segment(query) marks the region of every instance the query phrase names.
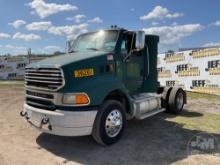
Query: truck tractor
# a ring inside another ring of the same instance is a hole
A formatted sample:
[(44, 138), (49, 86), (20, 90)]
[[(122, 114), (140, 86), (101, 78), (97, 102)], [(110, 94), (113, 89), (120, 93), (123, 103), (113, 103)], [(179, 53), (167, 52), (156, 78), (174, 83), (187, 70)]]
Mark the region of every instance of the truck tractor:
[(42, 61), (28, 65), (25, 69), (25, 101), (23, 110), (19, 113), (31, 125), (42, 132), (63, 136), (78, 136), (91, 135), (99, 143), (105, 145), (110, 145), (117, 142), (121, 138), (126, 126), (127, 120), (134, 119), (141, 120), (164, 111), (177, 114), (181, 112), (186, 101), (186, 94), (183, 89), (177, 86), (169, 87), (161, 87), (158, 81), (157, 70), (157, 61), (159, 37), (155, 35), (148, 35), (141, 31), (132, 31), (116, 27), (82, 34), (75, 39), (67, 42), (66, 54), (48, 58)]

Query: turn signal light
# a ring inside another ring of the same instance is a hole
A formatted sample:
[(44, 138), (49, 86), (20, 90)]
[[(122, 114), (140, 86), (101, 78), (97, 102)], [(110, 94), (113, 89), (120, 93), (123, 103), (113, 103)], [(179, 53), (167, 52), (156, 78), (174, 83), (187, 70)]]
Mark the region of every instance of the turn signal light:
[(90, 100), (87, 94), (85, 93), (66, 93), (68, 94), (64, 94), (63, 97), (62, 103), (64, 104), (71, 105), (88, 105), (90, 102)]
[(87, 95), (83, 94), (80, 94), (76, 95), (76, 98), (75, 103), (78, 104), (88, 104), (89, 103), (89, 99)]

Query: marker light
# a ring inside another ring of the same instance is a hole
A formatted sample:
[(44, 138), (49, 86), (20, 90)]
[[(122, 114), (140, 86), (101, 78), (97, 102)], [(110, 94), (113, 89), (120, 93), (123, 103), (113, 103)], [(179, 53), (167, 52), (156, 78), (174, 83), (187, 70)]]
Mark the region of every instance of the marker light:
[(89, 102), (88, 96), (85, 94), (78, 94), (77, 96), (76, 94), (76, 99), (75, 100), (76, 104), (88, 104)]
[(90, 101), (89, 102), (89, 98), (87, 94), (83, 93), (67, 93), (69, 94), (64, 94), (63, 99), (63, 104), (74, 105), (88, 105)]

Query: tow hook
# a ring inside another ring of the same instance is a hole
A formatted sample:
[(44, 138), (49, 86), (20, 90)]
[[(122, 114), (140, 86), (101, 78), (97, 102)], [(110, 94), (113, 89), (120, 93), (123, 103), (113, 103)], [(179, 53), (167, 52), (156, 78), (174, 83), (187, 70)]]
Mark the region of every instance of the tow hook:
[[(45, 127), (49, 127), (48, 128), (51, 132), (52, 128), (52, 127), (49, 123), (49, 118), (46, 116), (44, 116), (41, 121), (39, 128), (41, 128), (45, 125), (48, 125)], [(27, 112), (23, 111), (21, 111), (20, 114), (20, 116), (24, 117), (27, 121), (28, 122), (33, 125), (31, 121), (30, 120), (29, 121), (30, 117), (29, 118)]]
[(21, 111), (20, 114), (21, 117), (23, 117), (27, 116), (27, 112), (23, 111)]
[(49, 118), (45, 117), (44, 117), (41, 122), (42, 124), (47, 125), (45, 124), (49, 123)]
[(45, 116), (44, 116), (41, 122), (41, 126), (46, 125), (47, 125), (47, 127), (51, 132), (52, 128), (52, 127), (49, 123), (49, 118)]

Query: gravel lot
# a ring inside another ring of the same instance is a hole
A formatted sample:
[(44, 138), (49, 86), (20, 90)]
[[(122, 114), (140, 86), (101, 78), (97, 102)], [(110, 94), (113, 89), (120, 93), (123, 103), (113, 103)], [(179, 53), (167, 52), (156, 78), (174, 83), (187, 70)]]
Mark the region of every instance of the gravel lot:
[(0, 165), (39, 165), (82, 164), (136, 164), (154, 164), (162, 165), (166, 164), (185, 165), (203, 164), (207, 165), (220, 164), (220, 156), (218, 151), (213, 155), (209, 154), (191, 155), (187, 155), (187, 144), (192, 137), (202, 131), (210, 132), (220, 143), (220, 104), (218, 100), (212, 101), (206, 99), (192, 98), (187, 100), (189, 100), (184, 112), (177, 116), (172, 115), (165, 113), (160, 114), (141, 121), (132, 120), (128, 122), (128, 126), (122, 139), (116, 144), (109, 147), (104, 147), (96, 144), (90, 136), (84, 137), (62, 137), (43, 134), (30, 127), (18, 114), (22, 109), (24, 96), (22, 87), (9, 86), (0, 87)]

